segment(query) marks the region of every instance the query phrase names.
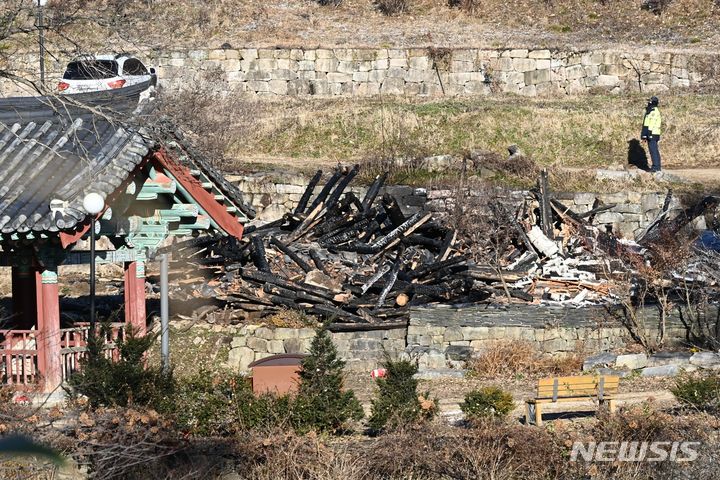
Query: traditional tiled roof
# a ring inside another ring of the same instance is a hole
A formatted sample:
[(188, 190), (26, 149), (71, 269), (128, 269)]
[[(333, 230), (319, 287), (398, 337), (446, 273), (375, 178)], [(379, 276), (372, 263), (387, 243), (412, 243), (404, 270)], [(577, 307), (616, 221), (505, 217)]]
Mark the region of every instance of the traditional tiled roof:
[(106, 197), (117, 189), (150, 151), (154, 144), (128, 121), (118, 122), (119, 116), (127, 121), (138, 107), (139, 95), (150, 85), (143, 84), (115, 91), (85, 94), (62, 97), (33, 97), (0, 99), (0, 232), (4, 235), (71, 230), (88, 216), (82, 205), (83, 196), (92, 191)]

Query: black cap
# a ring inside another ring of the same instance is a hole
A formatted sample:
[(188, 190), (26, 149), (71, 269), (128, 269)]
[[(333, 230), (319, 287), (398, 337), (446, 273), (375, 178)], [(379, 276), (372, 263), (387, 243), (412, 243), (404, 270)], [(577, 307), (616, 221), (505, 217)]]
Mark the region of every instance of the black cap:
[(659, 104), (659, 100), (657, 96), (653, 96), (647, 101), (651, 104), (656, 106)]

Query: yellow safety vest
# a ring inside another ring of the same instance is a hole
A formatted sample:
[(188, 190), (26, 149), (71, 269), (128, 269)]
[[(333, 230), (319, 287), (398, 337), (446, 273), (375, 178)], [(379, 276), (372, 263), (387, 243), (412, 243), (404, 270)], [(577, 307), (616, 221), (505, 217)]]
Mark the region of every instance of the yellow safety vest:
[(654, 107), (649, 113), (645, 115), (643, 126), (648, 128), (648, 133), (654, 136), (661, 136), (661, 125), (662, 121), (660, 112), (658, 108)]

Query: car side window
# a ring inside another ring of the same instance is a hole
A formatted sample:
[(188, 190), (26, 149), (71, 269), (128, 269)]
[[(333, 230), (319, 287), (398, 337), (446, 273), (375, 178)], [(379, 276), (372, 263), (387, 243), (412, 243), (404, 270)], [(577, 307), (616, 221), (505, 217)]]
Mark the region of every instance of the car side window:
[(148, 72), (144, 65), (137, 59), (129, 59), (124, 62), (123, 69), (123, 75), (148, 75)]

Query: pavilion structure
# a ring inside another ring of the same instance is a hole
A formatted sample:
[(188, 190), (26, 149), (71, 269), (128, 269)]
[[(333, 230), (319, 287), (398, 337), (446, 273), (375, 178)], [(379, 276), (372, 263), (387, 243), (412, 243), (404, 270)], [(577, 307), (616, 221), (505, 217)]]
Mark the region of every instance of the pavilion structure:
[(87, 323), (61, 325), (58, 279), (59, 265), (91, 263), (90, 252), (74, 249), (80, 240), (88, 237), (92, 218), (83, 208), (83, 197), (93, 191), (104, 198), (105, 208), (95, 218), (96, 233), (109, 239), (114, 249), (96, 251), (95, 263), (116, 263), (124, 265), (124, 323), (115, 324), (109, 344), (130, 325), (136, 334), (143, 334), (146, 327), (145, 264), (170, 237), (189, 237), (207, 234), (241, 237), (244, 223), (255, 214), (244, 204), (240, 192), (180, 137), (154, 133), (148, 127), (146, 102), (139, 102), (140, 94), (148, 84), (108, 92), (57, 97), (8, 98), (0, 100), (0, 264), (12, 269), (12, 312), (0, 326), (0, 383), (31, 391), (50, 392), (56, 389), (78, 365), (88, 333)]

